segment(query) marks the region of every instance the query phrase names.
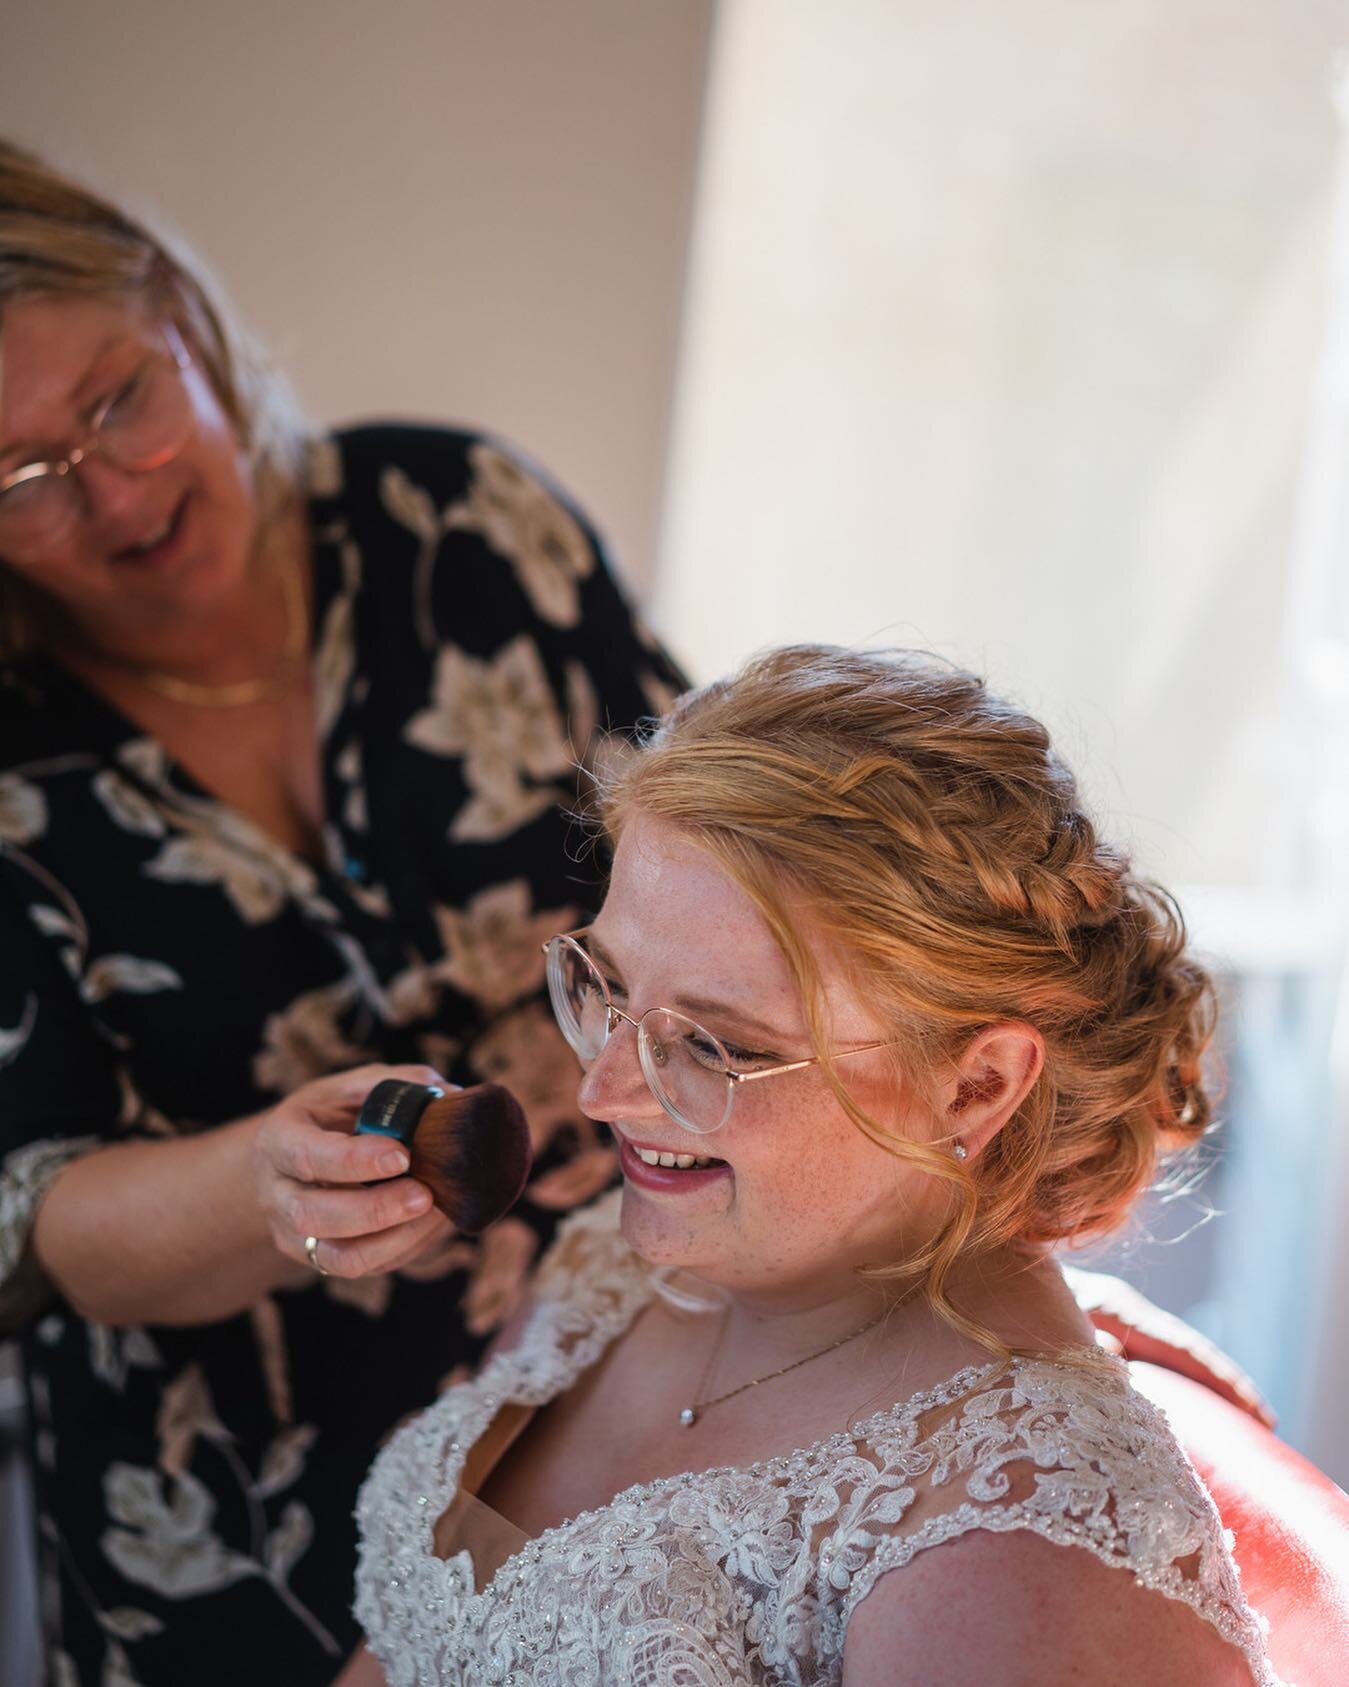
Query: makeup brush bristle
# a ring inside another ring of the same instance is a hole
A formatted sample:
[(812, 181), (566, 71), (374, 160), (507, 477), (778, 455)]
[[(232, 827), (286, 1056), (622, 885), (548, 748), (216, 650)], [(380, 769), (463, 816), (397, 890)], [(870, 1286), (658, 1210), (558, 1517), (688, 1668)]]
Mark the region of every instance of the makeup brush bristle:
[(532, 1155), (527, 1119), (520, 1104), (506, 1087), (490, 1083), (448, 1093), (429, 1102), (418, 1121), (410, 1147), (412, 1176), (427, 1184), (437, 1205), (462, 1234), (477, 1235), (501, 1218), (518, 1200), (528, 1176)]

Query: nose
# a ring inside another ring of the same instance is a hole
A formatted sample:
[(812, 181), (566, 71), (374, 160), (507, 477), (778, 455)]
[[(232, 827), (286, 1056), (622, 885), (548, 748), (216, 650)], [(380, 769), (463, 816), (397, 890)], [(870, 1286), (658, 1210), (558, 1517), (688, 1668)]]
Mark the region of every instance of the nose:
[(71, 472), (88, 514), (115, 538), (121, 537), (121, 530), (139, 515), (144, 501), (147, 475), (117, 468), (95, 450), (89, 452)]
[(664, 1111), (647, 1085), (639, 1063), (636, 1029), (620, 1019), (599, 1055), (586, 1069), (578, 1094), (578, 1106), (590, 1117), (598, 1121), (657, 1116)]

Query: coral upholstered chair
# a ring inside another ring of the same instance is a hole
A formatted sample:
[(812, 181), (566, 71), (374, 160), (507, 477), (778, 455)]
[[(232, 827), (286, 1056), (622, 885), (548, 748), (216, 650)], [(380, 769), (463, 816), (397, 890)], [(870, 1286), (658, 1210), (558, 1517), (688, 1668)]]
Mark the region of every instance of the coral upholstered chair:
[(1166, 1413), (1174, 1432), (1211, 1492), (1222, 1520), (1234, 1536), (1234, 1551), (1248, 1602), (1268, 1623), (1267, 1651), (1276, 1675), (1297, 1687), (1349, 1687), (1349, 1495), (1273, 1434), (1273, 1415), (1247, 1376), (1216, 1346), (1178, 1318), (1159, 1309), (1118, 1278), (1070, 1269), (1064, 1273), (1104, 1345), (1128, 1359), (1135, 1386)]
[(1248, 1601), (1269, 1622), (1268, 1653), (1277, 1675), (1298, 1687), (1349, 1687), (1349, 1497), (1303, 1457), (1281, 1442), (1247, 1405), (1234, 1403), (1206, 1383), (1155, 1364), (1133, 1361), (1130, 1368), (1137, 1388), (1165, 1411), (1176, 1434), (1212, 1494), (1223, 1521), (1235, 1536), (1234, 1551)]

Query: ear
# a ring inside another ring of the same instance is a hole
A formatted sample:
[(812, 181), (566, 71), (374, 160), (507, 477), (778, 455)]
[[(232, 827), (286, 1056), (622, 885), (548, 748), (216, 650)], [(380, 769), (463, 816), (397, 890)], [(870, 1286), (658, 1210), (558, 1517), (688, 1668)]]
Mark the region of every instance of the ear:
[(1043, 1067), (1044, 1047), (1040, 1033), (1024, 1022), (999, 1022), (976, 1033), (956, 1060), (952, 1077), (947, 1086), (944, 1122), (949, 1138), (959, 1138), (971, 1159), (984, 1149), (1010, 1119), (1035, 1084)]

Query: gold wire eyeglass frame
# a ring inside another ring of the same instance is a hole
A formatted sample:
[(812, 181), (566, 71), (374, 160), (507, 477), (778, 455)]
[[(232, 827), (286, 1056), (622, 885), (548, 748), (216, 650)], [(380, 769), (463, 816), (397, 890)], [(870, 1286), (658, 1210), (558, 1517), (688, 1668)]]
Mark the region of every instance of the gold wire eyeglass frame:
[[(108, 417), (132, 381), (139, 379), (147, 367), (166, 354), (152, 351), (137, 367), (136, 373), (116, 391), (89, 413), (84, 430), (84, 442), (64, 458), (28, 462), (0, 476), (0, 524), (4, 521), (4, 496), (18, 486), (49, 479), (54, 485), (66, 482), (73, 471), (97, 453), (119, 470), (132, 473), (151, 472), (169, 462), (183, 450), (192, 434), (191, 407), (185, 396), (187, 424), (180, 439), (142, 458), (120, 461), (116, 451), (108, 451), (101, 435)], [(179, 378), (191, 365), (192, 360), (181, 337), (170, 323), (159, 325), (168, 356)]]
[[(734, 1067), (720, 1038), (687, 1015), (673, 1009), (654, 1006), (637, 1019), (614, 1006), (607, 981), (579, 940), (590, 928), (584, 927), (550, 938), (540, 946), (546, 958), (550, 1001), (557, 1024), (578, 1057), (588, 1062), (599, 1057), (619, 1023), (627, 1023), (637, 1032), (639, 1063), (649, 1090), (664, 1110), (682, 1126), (697, 1134), (710, 1134), (721, 1128), (729, 1117), (737, 1085), (801, 1070), (820, 1063), (822, 1057), (818, 1055), (746, 1072)], [(646, 1028), (646, 1022), (653, 1014), (666, 1014), (690, 1026), (715, 1049), (728, 1086), (725, 1110), (715, 1125), (692, 1124), (661, 1091), (658, 1078), (653, 1075), (649, 1065), (660, 1065), (657, 1041)], [(573, 1041), (559, 1005), (560, 984), (555, 984), (555, 955), (564, 948), (576, 952), (598, 985), (606, 1010), (604, 1041), (595, 1053), (588, 1055)], [(839, 1059), (892, 1045), (889, 1039), (830, 1052), (829, 1059)]]

